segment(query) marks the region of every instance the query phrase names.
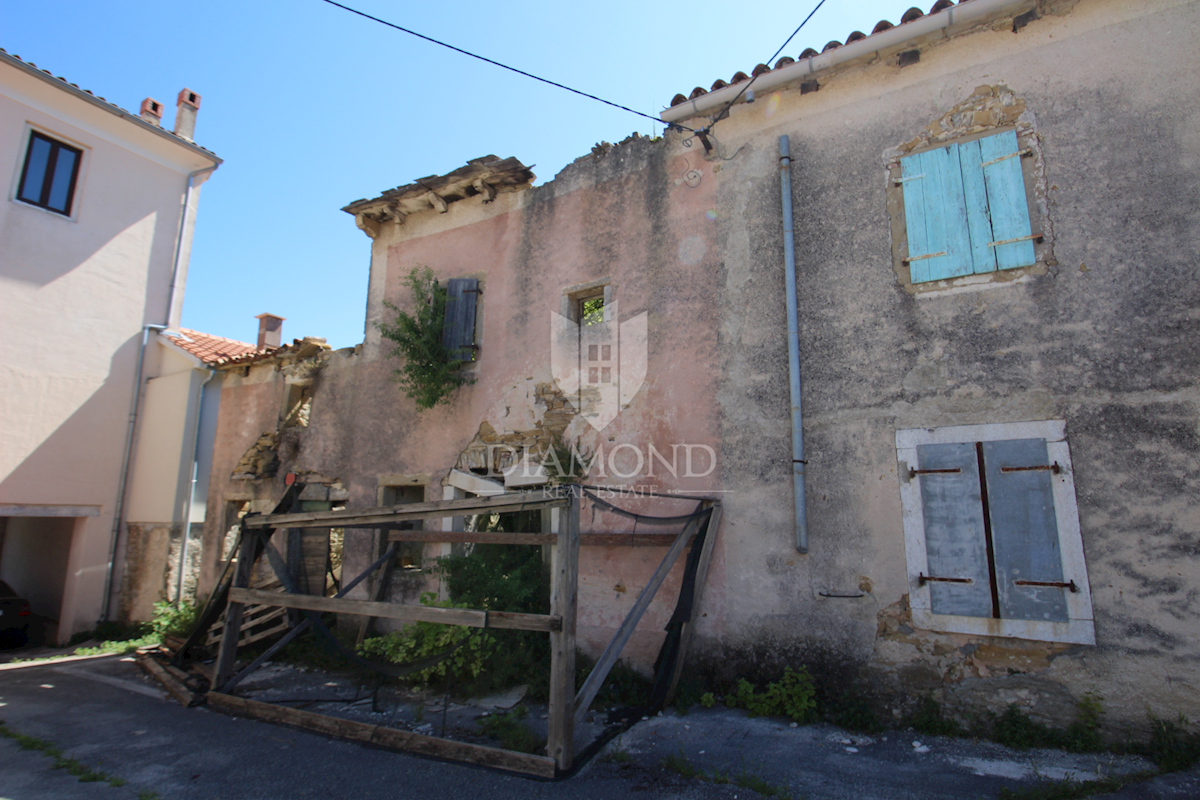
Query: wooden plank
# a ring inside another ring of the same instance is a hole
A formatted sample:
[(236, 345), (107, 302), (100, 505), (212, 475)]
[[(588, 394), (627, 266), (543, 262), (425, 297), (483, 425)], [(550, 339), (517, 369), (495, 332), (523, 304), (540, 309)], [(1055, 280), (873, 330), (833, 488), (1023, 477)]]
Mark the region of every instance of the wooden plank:
[(569, 500), (564, 497), (546, 497), (544, 492), (531, 492), (405, 504), (357, 510), (346, 509), (324, 512), (309, 512), (244, 517), (243, 523), (246, 528), (318, 527), (378, 527), (382, 523), (490, 513), (567, 506)]
[[(236, 657), (236, 653), (244, 607), (242, 603), (229, 600), (226, 610), (226, 616), (217, 661), (217, 684), (220, 685), (233, 676)], [(246, 587), (249, 582), (259, 538), (257, 532), (243, 537), (238, 553), (238, 561), (230, 590)]]
[(443, 759), (463, 762), (546, 778), (555, 778), (555, 761), (550, 758), (443, 739), (284, 707), (211, 691), (208, 695), (208, 706), (224, 712), (307, 730), (338, 738), (390, 749)]
[(352, 614), (414, 622), (419, 621), (483, 628), (487, 627), (548, 632), (557, 630), (563, 623), (552, 615), (529, 614), (410, 605), (261, 591), (248, 589), (230, 589), (230, 602), (251, 603), (323, 612)]
[(289, 625), (285, 618), (277, 624), (267, 629), (247, 635), (242, 635), (239, 640), (239, 647), (249, 645), (275, 635), (288, 629)]
[(161, 684), (164, 689), (186, 708), (194, 706), (200, 702), (197, 696), (172, 675), (150, 655), (142, 655), (137, 658), (137, 662), (147, 673)]
[(672, 702), (682, 674), (686, 657), (694, 631), (696, 621), (700, 613), (700, 607), (712, 553), (719, 528), (722, 511), (722, 506), (718, 503), (712, 507), (712, 512), (708, 522), (704, 543), (697, 564), (694, 592), (690, 617), (682, 626), (676, 664), (664, 703), (668, 705)]
[(388, 541), (444, 543), (478, 543), (524, 545), (540, 545), (553, 544), (558, 540), (554, 534), (530, 533), (482, 532), (432, 531), (390, 531), (388, 535)]
[(562, 629), (551, 634), (551, 663), (548, 732), (548, 755), (554, 759), (560, 770), (570, 769), (574, 755), (575, 699), (574, 694), (577, 605), (578, 601), (579, 517), (579, 497), (572, 491), (567, 512), (560, 516), (560, 528), (554, 554), (551, 614), (562, 619)]
[(973, 272), (978, 274), (996, 271), (996, 256), (994, 248), (987, 246), (992, 240), (992, 228), (989, 211), (979, 140), (972, 140), (958, 145), (959, 162), (964, 192), (964, 204), (969, 240), (969, 249)]
[(678, 559), (697, 527), (697, 519), (691, 519), (684, 527), (637, 599), (581, 688), (575, 699), (575, 723), (580, 725), (588, 709), (655, 595)]
[(580, 538), (580, 546), (585, 547), (670, 547), (677, 538), (675, 534), (618, 533), (581, 533)]
[[(994, 162), (982, 169), (986, 185), (993, 241), (1007, 241), (1029, 236), (1031, 232), (1028, 204), (1020, 156), (994, 161), (1002, 156), (1018, 152), (1019, 147), (1015, 131), (1008, 131), (979, 140), (981, 158), (983, 162)], [(1009, 269), (1033, 264), (1037, 261), (1033, 243), (1027, 240), (994, 246), (997, 269)]]

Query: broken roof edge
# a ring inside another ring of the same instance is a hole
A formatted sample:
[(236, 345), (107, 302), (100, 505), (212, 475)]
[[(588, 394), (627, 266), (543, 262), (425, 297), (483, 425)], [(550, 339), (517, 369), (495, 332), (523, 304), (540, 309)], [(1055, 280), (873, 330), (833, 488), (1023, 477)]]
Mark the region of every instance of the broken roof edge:
[[(957, 6), (951, 5), (935, 13), (915, 18), (846, 44), (830, 48), (825, 51), (761, 74), (753, 84), (754, 91), (760, 92), (784, 87), (828, 72), (837, 66), (884, 51), (900, 47), (909, 42), (953, 28), (962, 31), (1014, 14), (1019, 8), (1037, 8), (1037, 0), (962, 0)], [(701, 115), (733, 101), (745, 104), (746, 98), (738, 95), (746, 88), (743, 81), (734, 83), (680, 102), (662, 111), (659, 117), (666, 123), (680, 122)]]
[(291, 343), (274, 348), (269, 348), (231, 357), (212, 365), (213, 369), (226, 369), (249, 366), (259, 363), (291, 357), (299, 359), (307, 358), (324, 353), (333, 352), (333, 348), (327, 344), (326, 339), (322, 337), (305, 337), (294, 339)]
[(450, 203), (476, 196), (483, 196), (485, 202), (489, 202), (499, 193), (519, 191), (530, 188), (536, 177), (530, 168), (514, 157), (505, 158), (489, 155), (468, 161), (466, 165), (444, 175), (429, 176), (384, 192), (377, 198), (356, 200), (341, 209), (346, 213), (380, 222), (394, 220), (402, 222), (408, 215), (434, 209), (444, 214)]
[(212, 162), (215, 167), (223, 163), (223, 159), (211, 151), (162, 127), (148, 122), (136, 115), (73, 84), (14, 55), (0, 47), (0, 63), (6, 63), (116, 116), (126, 120), (141, 128), (178, 145)]

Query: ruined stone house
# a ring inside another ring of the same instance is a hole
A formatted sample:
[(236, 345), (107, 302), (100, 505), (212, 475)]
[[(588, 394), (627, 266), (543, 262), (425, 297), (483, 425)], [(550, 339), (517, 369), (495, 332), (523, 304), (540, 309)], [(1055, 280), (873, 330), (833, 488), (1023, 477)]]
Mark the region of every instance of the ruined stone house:
[[(1085, 691), (1100, 698), (1108, 727), (1137, 730), (1151, 714), (1200, 716), (1197, 628), (1200, 422), (1196, 347), (1200, 84), (1195, 58), (1200, 5), (1192, 0), (967, 0), (935, 7), (755, 69), (752, 103), (745, 72), (677, 97), (662, 117), (688, 128), (598, 147), (541, 186), (518, 160), (490, 157), (347, 206), (372, 244), (365, 342), (336, 352), (311, 339), (226, 365), (205, 537), (207, 581), (237, 513), (270, 508), (291, 472), (317, 487), (311, 501), (366, 507), (537, 483), (525, 455), (565, 441), (595, 455), (588, 483), (652, 488), (657, 497), (618, 500), (653, 514), (685, 513), (693, 502), (672, 492), (719, 495), (725, 508), (691, 657), (698, 669), (769, 677), (789, 665), (808, 664), (826, 685), (861, 686), (899, 711), (926, 694), (961, 714), (1016, 705), (1046, 722), (1067, 725)], [(395, 366), (375, 324), (389, 319), (385, 301), (412, 308), (403, 279), (415, 265), (430, 267), (474, 313), (453, 332), (473, 381), (445, 404), (420, 413), (389, 379)], [(581, 554), (579, 638), (586, 649), (602, 647), (662, 555), (658, 549), (589, 547)], [(796, 545), (784, 227), (793, 227), (804, 446), (805, 548)], [(643, 669), (654, 659), (679, 581), (678, 568), (631, 641), (629, 661)], [(553, 360), (562, 335), (578, 343), (580, 393)], [(370, 532), (346, 533), (345, 564), (366, 565), (375, 551)], [(780, 136), (790, 139), (791, 226), (782, 220)], [(611, 353), (585, 324), (600, 299)], [(585, 527), (619, 525), (585, 509)], [(618, 398), (604, 425), (604, 398)]]

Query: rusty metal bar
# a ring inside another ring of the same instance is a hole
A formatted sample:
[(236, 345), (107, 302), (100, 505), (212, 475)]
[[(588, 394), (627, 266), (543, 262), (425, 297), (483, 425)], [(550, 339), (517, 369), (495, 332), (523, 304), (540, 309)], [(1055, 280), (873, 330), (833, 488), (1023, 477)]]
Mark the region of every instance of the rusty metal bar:
[(1062, 470), (1061, 466), (1056, 462), (1050, 465), (1043, 465), (1019, 467), (1001, 467), (1000, 472), (1005, 473), (1027, 471), (1050, 471), (1054, 474), (1060, 474)]
[(956, 583), (969, 584), (973, 583), (973, 579), (967, 578), (954, 578), (942, 577), (926, 576), (922, 573), (919, 573), (918, 580), (918, 585), (921, 586), (928, 582), (937, 582)]
[(961, 468), (934, 469), (922, 470), (909, 468), (910, 479), (919, 475), (942, 474), (957, 474), (961, 473)]
[(1073, 580), (1066, 582), (1047, 582), (1020, 580), (1016, 580), (1012, 583), (1017, 586), (1025, 586), (1044, 587), (1069, 589), (1073, 593), (1079, 593), (1079, 588)]

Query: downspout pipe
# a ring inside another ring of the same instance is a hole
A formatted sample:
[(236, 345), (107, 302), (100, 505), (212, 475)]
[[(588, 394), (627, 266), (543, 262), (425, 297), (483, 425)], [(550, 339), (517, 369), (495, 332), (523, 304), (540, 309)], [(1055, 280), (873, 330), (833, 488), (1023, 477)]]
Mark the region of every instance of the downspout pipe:
[(216, 170), (220, 163), (188, 173), (186, 189), (181, 210), (179, 226), (173, 261), (172, 277), (168, 295), (168, 302), (165, 318), (165, 325), (170, 327), (180, 283), (179, 279), (184, 258), (184, 244), (189, 218), (189, 211), (197, 177)]
[(127, 429), (114, 511), (113, 528), (111, 533), (100, 621), (106, 621), (110, 618), (115, 559), (121, 526), (124, 521), (125, 503), (135, 430), (139, 412), (146, 350), (150, 331), (163, 331), (170, 326), (179, 284), (179, 280), (184, 254), (184, 243), (187, 230), (188, 215), (197, 176), (217, 170), (220, 161), (209, 166), (189, 173), (181, 210), (174, 255), (171, 281), (163, 324), (148, 324), (143, 327), (137, 362), (136, 376)]
[(150, 332), (166, 330), (166, 325), (151, 324), (143, 326), (138, 354), (133, 393), (128, 419), (121, 469), (119, 475), (119, 482), (114, 510), (105, 580), (102, 611), (100, 621), (108, 621), (111, 609), (111, 598), (115, 558), (119, 535), (125, 511), (125, 500), (136, 425), (140, 407), (140, 400), (144, 368), (144, 359)]
[(189, 460), (191, 477), (183, 519), (179, 559), (176, 606), (181, 607), (183, 603), (183, 594), (185, 579), (185, 570), (188, 554), (192, 508), (194, 504), (199, 465), (197, 461), (203, 417), (205, 388), (216, 375), (216, 370), (208, 369), (206, 378), (199, 387), (197, 395), (196, 421), (192, 439), (191, 455)]
[(792, 463), (795, 518), (795, 546), (798, 553), (808, 553), (808, 537), (805, 480), (805, 465), (802, 416), (796, 266), (795, 262), (790, 150), (788, 136), (779, 136), (779, 166), (781, 181), (781, 189), (788, 342), (792, 441)]

